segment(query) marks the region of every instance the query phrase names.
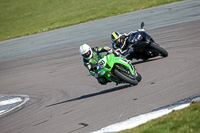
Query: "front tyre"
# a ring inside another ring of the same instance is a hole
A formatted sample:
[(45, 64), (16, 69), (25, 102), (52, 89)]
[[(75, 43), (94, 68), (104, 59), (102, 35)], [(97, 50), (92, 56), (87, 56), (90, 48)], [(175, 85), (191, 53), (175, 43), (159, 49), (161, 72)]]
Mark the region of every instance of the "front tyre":
[(142, 77), (137, 71), (136, 78), (136, 79), (139, 83), (141, 81)]
[(114, 75), (115, 75), (121, 80), (127, 83), (130, 83), (132, 85), (137, 85), (138, 83), (139, 82), (135, 79), (131, 79), (133, 78), (127, 77), (127, 76), (123, 74), (119, 71), (116, 69), (113, 70)]
[(151, 48), (156, 50), (159, 51), (159, 54), (160, 52), (161, 56), (166, 57), (168, 56), (168, 52), (163, 48), (158, 45), (160, 44), (152, 43), (150, 45)]

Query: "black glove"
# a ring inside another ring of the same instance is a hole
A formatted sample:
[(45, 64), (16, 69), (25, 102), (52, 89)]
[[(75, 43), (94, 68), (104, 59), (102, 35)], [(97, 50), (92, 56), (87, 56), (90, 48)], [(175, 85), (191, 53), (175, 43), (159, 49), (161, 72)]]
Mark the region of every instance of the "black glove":
[(108, 51), (109, 54), (112, 54), (113, 52), (112, 48), (111, 50), (110, 48)]

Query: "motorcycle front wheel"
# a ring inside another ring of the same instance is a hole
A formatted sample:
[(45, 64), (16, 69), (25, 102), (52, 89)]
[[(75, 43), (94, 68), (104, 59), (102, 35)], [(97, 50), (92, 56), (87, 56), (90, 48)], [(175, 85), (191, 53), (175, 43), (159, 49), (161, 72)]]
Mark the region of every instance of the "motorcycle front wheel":
[(155, 43), (151, 43), (150, 46), (150, 48), (157, 50), (161, 55), (161, 56), (166, 57), (168, 56), (168, 52), (163, 48), (158, 45), (160, 44)]
[(138, 72), (136, 78), (138, 82), (140, 82), (142, 78), (142, 77)]
[(124, 74), (119, 71), (120, 70), (114, 69), (113, 71), (114, 75), (115, 75), (121, 80), (127, 83), (130, 83), (132, 85), (137, 85), (138, 83), (139, 82), (135, 79), (128, 77)]

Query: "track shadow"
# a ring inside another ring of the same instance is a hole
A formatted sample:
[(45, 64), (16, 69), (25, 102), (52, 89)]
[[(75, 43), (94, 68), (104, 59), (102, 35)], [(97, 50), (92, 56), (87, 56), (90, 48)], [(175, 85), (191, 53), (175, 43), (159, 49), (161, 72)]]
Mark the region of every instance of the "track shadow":
[(109, 89), (105, 90), (95, 93), (85, 95), (75, 98), (60, 102), (56, 103), (46, 106), (47, 107), (49, 107), (61, 104), (74, 101), (85, 99), (96, 96), (108, 93), (117, 91), (123, 89), (128, 88), (126, 87), (130, 87), (130, 85), (124, 85), (122, 86), (116, 87)]
[(132, 63), (132, 65), (137, 65), (138, 64), (145, 63), (158, 60), (160, 59), (164, 59), (161, 57), (157, 57), (159, 58), (155, 58), (146, 60), (142, 60), (135, 62)]

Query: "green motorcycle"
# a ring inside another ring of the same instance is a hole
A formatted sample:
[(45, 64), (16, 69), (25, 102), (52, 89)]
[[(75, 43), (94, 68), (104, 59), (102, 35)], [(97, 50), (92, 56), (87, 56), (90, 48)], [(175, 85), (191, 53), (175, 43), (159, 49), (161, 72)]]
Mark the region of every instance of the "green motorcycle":
[(136, 70), (135, 68), (128, 60), (121, 57), (117, 57), (113, 54), (108, 54), (110, 55), (105, 55), (103, 58), (98, 61), (97, 72), (98, 70), (98, 76), (100, 77), (104, 76), (107, 80), (114, 82), (117, 84), (126, 83), (128, 83), (132, 85), (137, 85), (139, 81), (140, 82), (142, 78), (140, 74), (136, 72)]

